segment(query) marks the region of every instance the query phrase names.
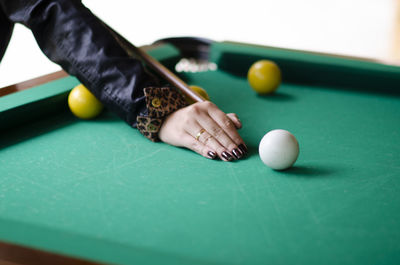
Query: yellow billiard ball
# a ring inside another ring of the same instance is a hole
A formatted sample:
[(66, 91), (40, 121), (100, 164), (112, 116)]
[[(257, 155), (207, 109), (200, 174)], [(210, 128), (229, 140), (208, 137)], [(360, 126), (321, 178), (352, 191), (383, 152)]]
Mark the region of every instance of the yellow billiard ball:
[[(192, 88), (191, 89), (201, 96), (206, 100), (210, 100), (210, 98), (206, 91), (202, 88), (198, 86), (192, 85), (188, 87)], [(186, 101), (190, 104), (192, 104), (196, 102), (194, 101), (188, 97), (186, 95), (185, 97)]]
[(94, 118), (100, 114), (103, 108), (102, 104), (82, 83), (71, 90), (68, 97), (68, 104), (70, 109), (73, 114), (79, 118), (84, 119), (90, 119)]
[(270, 94), (276, 91), (279, 86), (281, 82), (281, 72), (277, 64), (272, 61), (268, 60), (261, 60), (254, 63), (249, 69), (247, 77), (248, 77), (248, 81), (253, 90), (254, 90), (259, 94)]

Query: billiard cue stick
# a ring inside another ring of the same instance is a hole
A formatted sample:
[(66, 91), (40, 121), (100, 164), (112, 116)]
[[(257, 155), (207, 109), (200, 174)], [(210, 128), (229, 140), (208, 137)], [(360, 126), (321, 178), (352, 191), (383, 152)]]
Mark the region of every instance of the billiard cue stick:
[(105, 23), (99, 19), (102, 23), (110, 32), (116, 39), (126, 50), (130, 56), (135, 54), (139, 56), (142, 60), (162, 77), (170, 83), (176, 87), (181, 90), (182, 93), (196, 102), (202, 102), (206, 100), (188, 87), (189, 86), (181, 79), (173, 73), (167, 68), (147, 53), (141, 49), (137, 47), (128, 41), (121, 35)]

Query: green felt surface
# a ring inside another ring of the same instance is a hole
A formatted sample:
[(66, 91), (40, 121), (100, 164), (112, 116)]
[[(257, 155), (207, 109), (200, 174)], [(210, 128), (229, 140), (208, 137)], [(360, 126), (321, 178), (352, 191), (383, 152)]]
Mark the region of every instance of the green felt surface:
[(75, 78), (70, 76), (52, 82), (43, 84), (31, 89), (24, 90), (17, 93), (10, 94), (6, 96), (0, 97), (0, 132), (22, 124), (24, 124), (41, 117), (46, 116), (50, 113), (54, 113), (66, 108), (67, 107), (67, 103), (66, 99), (70, 90), (80, 82)]
[[(220, 66), (226, 50), (233, 65), (214, 72), (183, 74), (183, 79), (206, 88), (212, 100), (225, 112), (237, 112), (244, 125), (240, 132), (250, 149), (250, 154), (246, 159), (231, 163), (207, 160), (188, 150), (172, 147), (162, 143), (152, 143), (107, 111), (95, 121), (80, 121), (67, 112), (57, 113), (3, 133), (0, 140), (0, 239), (52, 251), (99, 261), (123, 264), (143, 263), (154, 264), (398, 264), (400, 260), (400, 100), (398, 91), (390, 87), (390, 91), (353, 89), (359, 85), (341, 87), (290, 82), (282, 84), (275, 96), (261, 98), (251, 91), (245, 78), (230, 70), (246, 52), (250, 58), (271, 56), (271, 50), (216, 43), (213, 50), (213, 57)], [(292, 169), (281, 172), (273, 171), (262, 164), (257, 153), (258, 143), (266, 132), (275, 128), (288, 129), (298, 138), (301, 152), (298, 161)], [(336, 79), (342, 67), (335, 59), (332, 63)], [(307, 71), (303, 64), (298, 63), (298, 71)], [(384, 75), (391, 75), (390, 71), (383, 71)], [(238, 48), (237, 56), (231, 51)]]

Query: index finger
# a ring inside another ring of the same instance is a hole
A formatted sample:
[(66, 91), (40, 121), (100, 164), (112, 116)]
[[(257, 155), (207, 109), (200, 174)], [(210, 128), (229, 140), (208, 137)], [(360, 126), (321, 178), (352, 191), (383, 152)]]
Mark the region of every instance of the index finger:
[(225, 132), (240, 149), (245, 153), (247, 153), (247, 148), (243, 140), (239, 134), (234, 123), (233, 122), (228, 116), (215, 105), (213, 104), (208, 110), (209, 115)]

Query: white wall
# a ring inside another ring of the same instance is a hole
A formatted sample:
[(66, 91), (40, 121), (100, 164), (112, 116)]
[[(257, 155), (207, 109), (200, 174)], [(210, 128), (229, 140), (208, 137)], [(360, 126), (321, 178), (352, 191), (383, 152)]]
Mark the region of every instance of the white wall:
[[(185, 0), (152, 1), (112, 0), (83, 0), (84, 4), (105, 21), (136, 45), (148, 44), (160, 38), (179, 36), (196, 36), (208, 38), (219, 41), (228, 40), (254, 43), (281, 47), (383, 59), (389, 58), (391, 53), (391, 46), (394, 40), (394, 25), (396, 0), (243, 0), (209, 0), (195, 1)], [(0, 87), (4, 86), (58, 70), (58, 66), (52, 63), (42, 54), (29, 30), (19, 25), (15, 29), (10, 45), (3, 60), (0, 64)]]

